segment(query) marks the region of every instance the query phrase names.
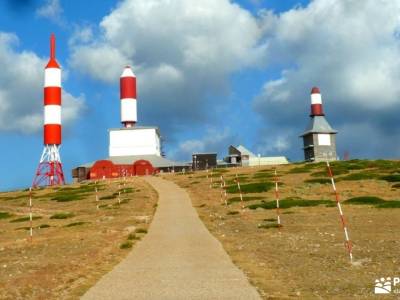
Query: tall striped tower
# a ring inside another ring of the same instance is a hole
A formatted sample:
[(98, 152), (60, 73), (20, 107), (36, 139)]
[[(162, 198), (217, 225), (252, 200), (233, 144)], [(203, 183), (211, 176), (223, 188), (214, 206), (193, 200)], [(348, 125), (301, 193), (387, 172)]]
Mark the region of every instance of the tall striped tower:
[(50, 58), (48, 63), (45, 68), (44, 85), (44, 148), (33, 184), (34, 187), (41, 185), (47, 185), (47, 186), (64, 184), (65, 182), (59, 151), (62, 139), (61, 133), (62, 129), (61, 122), (61, 69), (55, 58), (55, 37), (52, 33), (50, 40)]
[(130, 66), (126, 66), (123, 71), (120, 78), (120, 89), (121, 111), (121, 122), (125, 128), (129, 128), (134, 126), (137, 122), (137, 103), (136, 96), (137, 98), (136, 87), (136, 77), (133, 72)]

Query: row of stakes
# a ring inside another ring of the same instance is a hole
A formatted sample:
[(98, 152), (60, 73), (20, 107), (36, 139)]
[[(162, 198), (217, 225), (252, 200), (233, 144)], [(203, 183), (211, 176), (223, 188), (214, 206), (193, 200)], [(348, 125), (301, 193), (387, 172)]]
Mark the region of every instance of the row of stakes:
[[(340, 201), (340, 196), (336, 186), (332, 169), (328, 161), (326, 163), (328, 172), (335, 197), (336, 204), (338, 209), (341, 223), (344, 232), (345, 242), (345, 247), (348, 253), (351, 264), (353, 261), (352, 244), (350, 239), (349, 234), (347, 227), (347, 223), (345, 219), (342, 207)], [(281, 222), (280, 207), (279, 180), (276, 167), (274, 170), (274, 191), (276, 204), (277, 224), (279, 230), (283, 226)], [(221, 190), (220, 195), (220, 200), (226, 207), (228, 206), (226, 188), (226, 183), (223, 175), (220, 175), (220, 186), (219, 184)], [(237, 172), (235, 175), (235, 179), (239, 193), (241, 207), (243, 210), (245, 209), (242, 190), (240, 184), (239, 178)], [(207, 167), (206, 172), (207, 182), (210, 178), (210, 188), (212, 188), (214, 184), (213, 181), (213, 170), (212, 168), (209, 177), (209, 170)]]
[[(32, 191), (32, 187), (30, 187), (29, 190), (29, 222), (30, 220), (29, 239), (32, 244), (33, 236), (33, 204), (32, 197), (33, 199)], [(100, 209), (99, 202), (100, 202), (98, 188), (98, 181), (95, 181), (95, 193), (96, 209), (98, 210)], [(117, 199), (119, 206), (121, 203), (121, 184), (119, 181), (118, 186), (118, 195)], [(123, 189), (123, 193), (127, 192), (126, 191), (126, 187), (127, 181), (125, 175), (123, 178), (123, 185), (122, 183)], [(111, 183), (111, 181), (108, 182)]]

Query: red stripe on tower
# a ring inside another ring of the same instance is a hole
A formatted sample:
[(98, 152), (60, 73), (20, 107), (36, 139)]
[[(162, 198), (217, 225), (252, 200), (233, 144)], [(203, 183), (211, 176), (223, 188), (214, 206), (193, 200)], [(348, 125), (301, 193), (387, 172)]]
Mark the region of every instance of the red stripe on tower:
[(322, 100), (319, 88), (317, 87), (313, 87), (311, 91), (311, 116), (324, 116), (322, 104)]
[(50, 40), (50, 59), (45, 69), (44, 90), (44, 144), (49, 145), (53, 144), (57, 145), (61, 145), (61, 131), (62, 133), (61, 124), (61, 70), (55, 58), (55, 38), (53, 33)]
[(136, 77), (132, 71), (131, 66), (126, 66), (123, 71), (120, 78), (120, 89), (121, 111), (121, 122), (126, 128), (133, 127), (137, 122), (137, 104)]

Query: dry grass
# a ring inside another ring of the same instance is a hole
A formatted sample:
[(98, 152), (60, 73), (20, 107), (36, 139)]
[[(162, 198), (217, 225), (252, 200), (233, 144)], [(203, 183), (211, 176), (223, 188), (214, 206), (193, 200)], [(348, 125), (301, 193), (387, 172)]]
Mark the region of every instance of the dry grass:
[[(400, 240), (397, 232), (400, 225), (400, 209), (396, 208), (400, 202), (400, 190), (392, 187), (400, 170), (400, 163), (393, 161), (353, 161), (333, 164), (335, 174), (346, 179), (338, 181), (337, 186), (343, 201), (360, 196), (342, 207), (349, 224), (350, 236), (353, 242), (355, 262), (351, 265), (344, 245), (344, 238), (330, 183), (307, 183), (311, 178), (326, 178), (327, 173), (324, 164), (278, 166), (278, 173), (282, 184), (280, 188), (281, 199), (287, 199), (287, 208), (282, 208), (281, 215), (283, 227), (277, 226), (275, 209), (268, 209), (274, 202), (274, 191), (246, 194), (246, 207), (253, 205), (267, 207), (241, 210), (241, 202), (229, 201), (227, 208), (220, 200), (219, 182), (210, 188), (203, 172), (182, 176), (166, 175), (165, 177), (188, 189), (194, 205), (203, 221), (213, 235), (220, 241), (234, 262), (243, 270), (265, 299), (283, 299), (288, 298), (311, 299), (361, 299), (374, 298), (373, 289), (375, 279), (379, 277), (400, 276), (398, 269)], [(233, 180), (237, 171), (246, 184), (260, 181), (260, 168), (237, 168), (224, 173), (226, 180)], [(369, 202), (356, 203), (371, 196), (382, 200)], [(267, 175), (261, 178), (270, 183), (273, 179)], [(261, 167), (266, 175), (271, 168)], [(331, 205), (326, 205), (327, 200), (333, 201)], [(237, 201), (238, 194), (231, 194)], [(348, 180), (362, 177), (362, 180)], [(200, 181), (196, 184), (190, 184), (194, 181)], [(367, 175), (351, 175), (362, 173)]]
[[(132, 226), (145, 230), (149, 224), (143, 223), (138, 216), (153, 216), (157, 199), (157, 193), (139, 177), (127, 180), (126, 193), (121, 193), (121, 204), (117, 204), (117, 199), (99, 200), (99, 210), (95, 198), (93, 184), (76, 184), (64, 187), (35, 190), (33, 200), (33, 215), (41, 218), (33, 221), (34, 235), (32, 244), (29, 240), (28, 195), (27, 191), (0, 193), (0, 299), (77, 299), (104, 274), (125, 257), (129, 250), (140, 238), (127, 240)], [(99, 182), (99, 197), (118, 193), (118, 181), (113, 181)]]

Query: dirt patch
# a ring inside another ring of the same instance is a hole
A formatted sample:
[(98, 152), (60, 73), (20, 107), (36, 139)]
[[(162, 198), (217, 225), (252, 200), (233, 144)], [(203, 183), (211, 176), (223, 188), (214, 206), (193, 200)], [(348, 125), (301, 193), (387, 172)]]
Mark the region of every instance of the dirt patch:
[[(366, 204), (349, 203), (343, 206), (353, 244), (354, 264), (350, 264), (344, 245), (344, 237), (330, 184), (306, 182), (316, 177), (309, 174), (316, 173), (320, 179), (327, 173), (323, 164), (279, 166), (277, 170), (280, 178), (280, 194), (282, 199), (287, 199), (288, 208), (281, 209), (282, 227), (277, 226), (275, 209), (269, 209), (270, 202), (274, 200), (274, 191), (246, 194), (245, 210), (241, 209), (240, 201), (229, 201), (227, 206), (221, 200), (221, 190), (215, 177), (212, 189), (203, 172), (182, 176), (166, 175), (165, 178), (172, 180), (188, 190), (194, 205), (204, 223), (213, 235), (219, 239), (234, 262), (243, 270), (265, 299), (299, 298), (304, 299), (360, 299), (375, 298), (373, 291), (375, 278), (400, 276), (398, 251), (400, 244), (398, 229), (400, 225), (400, 208), (380, 208), (376, 203)], [(393, 204), (393, 201), (400, 201), (400, 190), (392, 188), (392, 183), (381, 176), (398, 172), (398, 162), (391, 163), (379, 161), (370, 163), (361, 161), (356, 163), (340, 163), (334, 165), (340, 176), (348, 176), (355, 173), (375, 173), (377, 179), (350, 180), (338, 180), (337, 187), (343, 200), (359, 197), (373, 196)], [(236, 174), (245, 179), (246, 184), (260, 181), (260, 173), (267, 172), (273, 168), (234, 168), (223, 174), (226, 180), (233, 180)], [(301, 201), (305, 201), (306, 207), (293, 206), (291, 201)], [(251, 205), (261, 206), (265, 202), (265, 208), (249, 209)], [(309, 205), (312, 200), (320, 201), (321, 205)], [(268, 187), (273, 178), (265, 175)], [(238, 197), (238, 194), (228, 194), (228, 197)], [(194, 180), (200, 183), (191, 184)], [(387, 164), (394, 168), (386, 168)], [(366, 175), (362, 178), (370, 178)]]
[[(28, 201), (29, 191), (0, 193), (0, 211), (6, 217), (0, 218), (0, 299), (77, 299), (103, 275), (108, 272), (120, 261), (124, 258), (145, 233), (154, 214), (157, 201), (157, 194), (146, 182), (139, 178), (129, 178), (124, 186), (122, 181), (102, 181), (97, 185), (99, 198), (109, 195), (116, 195), (109, 199), (96, 201), (93, 184), (76, 184), (64, 187), (35, 190), (33, 194), (33, 215), (39, 218), (33, 221), (34, 233), (32, 243), (29, 238), (29, 221), (25, 219), (29, 212)], [(126, 232), (128, 226), (144, 229), (139, 233)], [(138, 222), (136, 218), (148, 217), (149, 223)], [(17, 219), (23, 220), (18, 222), (11, 222)], [(121, 182), (121, 190), (117, 189)]]

